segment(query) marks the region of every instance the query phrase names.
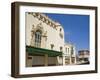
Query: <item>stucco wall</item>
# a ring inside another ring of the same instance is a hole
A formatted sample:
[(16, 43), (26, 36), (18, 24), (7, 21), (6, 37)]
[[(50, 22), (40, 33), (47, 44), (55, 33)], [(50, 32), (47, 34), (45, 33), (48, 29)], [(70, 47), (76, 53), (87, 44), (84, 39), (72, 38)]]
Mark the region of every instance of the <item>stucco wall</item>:
[[(55, 28), (51, 26), (46, 24), (46, 23), (42, 21), (30, 14), (26, 13), (25, 20), (26, 18), (26, 45), (31, 45), (31, 34), (32, 26), (33, 24), (35, 28), (40, 22), (42, 26), (45, 33), (47, 30), (47, 36), (46, 47), (45, 48), (47, 49), (51, 49), (51, 44), (54, 44), (54, 46), (53, 50), (60, 51), (60, 47), (63, 47), (63, 52), (64, 50), (64, 31), (62, 27), (60, 26), (62, 25), (57, 25), (57, 29), (55, 29)], [(63, 38), (61, 38), (59, 34), (60, 32), (60, 28), (62, 28), (62, 32), (61, 33), (63, 34)]]

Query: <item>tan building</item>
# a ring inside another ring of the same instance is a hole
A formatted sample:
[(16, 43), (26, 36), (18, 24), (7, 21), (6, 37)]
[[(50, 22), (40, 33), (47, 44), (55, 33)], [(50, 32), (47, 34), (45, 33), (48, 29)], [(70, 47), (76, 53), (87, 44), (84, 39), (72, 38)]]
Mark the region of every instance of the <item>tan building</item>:
[(66, 50), (65, 55), (65, 64), (76, 64), (76, 53), (75, 46), (69, 43), (66, 43), (65, 46), (65, 52)]
[(89, 57), (90, 55), (89, 50), (80, 50), (78, 53), (78, 63), (81, 64), (89, 64)]
[[(39, 13), (27, 12), (26, 13), (25, 17), (26, 19), (26, 66), (28, 67), (37, 66), (41, 66), (58, 65), (65, 65), (69, 63), (66, 63), (66, 58), (69, 57), (70, 57), (69, 60), (70, 58), (69, 62), (70, 60), (69, 64), (71, 63), (75, 63), (74, 59), (75, 57), (76, 56), (75, 53), (75, 47), (73, 45), (69, 44), (65, 44), (64, 33), (63, 26), (62, 28), (61, 24), (55, 21), (54, 21), (44, 14)], [(68, 50), (69, 48), (69, 52), (70, 53), (66, 52), (66, 48), (69, 47)], [(71, 59), (72, 57), (73, 59)]]

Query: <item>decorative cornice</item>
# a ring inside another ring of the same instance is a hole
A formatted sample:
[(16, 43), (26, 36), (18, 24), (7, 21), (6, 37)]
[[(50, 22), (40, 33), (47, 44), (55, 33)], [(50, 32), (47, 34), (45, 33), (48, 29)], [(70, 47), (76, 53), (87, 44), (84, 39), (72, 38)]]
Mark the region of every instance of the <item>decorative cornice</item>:
[(47, 15), (40, 13), (28, 12), (28, 14), (30, 14), (34, 16), (35, 17), (48, 25), (49, 25), (54, 28), (57, 29), (58, 25), (55, 23), (59, 23), (57, 22), (56, 22), (48, 17)]

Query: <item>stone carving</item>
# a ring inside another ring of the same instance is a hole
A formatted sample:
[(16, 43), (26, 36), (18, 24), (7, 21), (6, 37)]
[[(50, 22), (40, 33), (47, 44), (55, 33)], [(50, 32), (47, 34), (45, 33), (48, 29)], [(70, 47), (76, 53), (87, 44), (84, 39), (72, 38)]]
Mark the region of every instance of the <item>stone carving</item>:
[(44, 48), (45, 48), (46, 44), (47, 36), (47, 31), (44, 31), (42, 24), (43, 23), (38, 23), (40, 24), (37, 24), (35, 28), (34, 24), (32, 25), (31, 36), (31, 46), (34, 46), (35, 40), (34, 42), (35, 38), (35, 33), (38, 29), (39, 30), (42, 32), (41, 43), (41, 47)]
[(56, 26), (57, 28), (56, 23), (56, 22), (47, 17), (45, 14), (35, 13), (29, 12), (29, 14), (33, 15), (35, 17), (48, 25), (49, 25), (55, 29), (57, 30)]
[(38, 30), (42, 31), (42, 34), (44, 32), (43, 28), (42, 23), (40, 23), (36, 26), (36, 30)]

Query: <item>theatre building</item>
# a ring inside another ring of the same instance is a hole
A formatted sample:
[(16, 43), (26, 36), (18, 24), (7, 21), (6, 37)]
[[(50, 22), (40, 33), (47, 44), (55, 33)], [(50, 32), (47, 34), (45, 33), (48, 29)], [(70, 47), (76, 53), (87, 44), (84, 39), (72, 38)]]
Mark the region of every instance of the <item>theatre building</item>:
[(76, 62), (76, 57), (75, 46), (69, 43), (66, 43), (64, 37), (64, 30), (61, 24), (51, 19), (45, 14), (40, 13), (26, 12), (25, 15), (25, 21), (26, 25), (25, 23), (26, 29), (25, 28), (26, 32), (25, 35), (26, 44), (25, 42), (26, 46), (26, 67), (43, 66), (51, 66), (62, 65), (75, 64)]

